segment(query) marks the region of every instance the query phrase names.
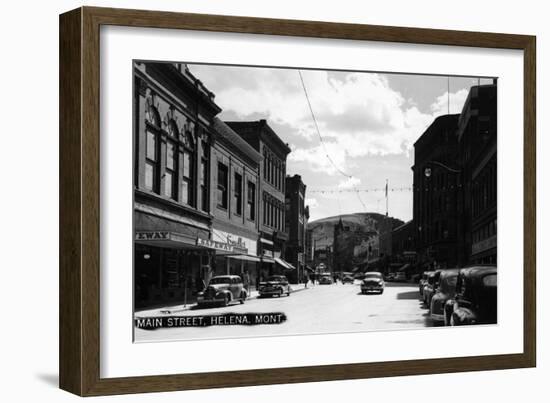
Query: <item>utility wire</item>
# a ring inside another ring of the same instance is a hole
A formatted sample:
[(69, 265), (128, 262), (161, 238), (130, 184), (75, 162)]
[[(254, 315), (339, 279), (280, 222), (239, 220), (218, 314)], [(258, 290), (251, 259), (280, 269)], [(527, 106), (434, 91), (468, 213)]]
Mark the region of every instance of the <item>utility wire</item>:
[[(326, 157), (335, 170), (345, 177), (351, 180), (353, 179), (353, 176), (348, 174), (338, 167), (330, 156), (320, 132), (320, 131), (310, 100), (301, 71), (302, 70), (298, 70), (299, 75), (302, 86), (307, 102), (314, 125), (321, 145), (322, 145)], [(355, 187), (356, 195), (360, 203), (365, 211), (367, 210), (366, 206), (361, 198), (359, 193)]]
[(322, 146), (325, 153), (326, 158), (331, 164), (337, 172), (346, 177), (350, 179), (354, 177), (348, 174), (338, 167), (328, 153), (326, 146), (320, 132), (316, 118), (314, 113), (312, 107), (306, 87), (303, 78), (302, 74), (300, 70), (298, 70), (299, 75), (302, 86), (307, 102), (314, 124), (320, 142)]

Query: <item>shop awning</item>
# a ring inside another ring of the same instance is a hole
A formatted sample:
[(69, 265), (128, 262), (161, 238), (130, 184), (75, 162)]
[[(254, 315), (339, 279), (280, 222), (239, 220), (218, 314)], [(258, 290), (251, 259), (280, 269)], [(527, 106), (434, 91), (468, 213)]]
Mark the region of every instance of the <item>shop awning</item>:
[(212, 249), (201, 245), (197, 245), (197, 238), (187, 234), (183, 234), (170, 231), (135, 231), (135, 243), (158, 247), (180, 249), (203, 250), (210, 250)]
[(275, 262), (274, 258), (268, 256), (264, 256), (260, 259), (265, 263), (275, 263)]
[(306, 265), (305, 268), (307, 270), (311, 272), (312, 272), (316, 271), (311, 267)]
[(260, 258), (258, 256), (250, 255), (239, 254), (235, 255), (227, 255), (225, 256), (231, 259), (247, 261), (254, 262), (260, 262)]
[(284, 268), (288, 270), (294, 270), (295, 268), (294, 266), (284, 260), (280, 258), (275, 258), (275, 262), (282, 266)]

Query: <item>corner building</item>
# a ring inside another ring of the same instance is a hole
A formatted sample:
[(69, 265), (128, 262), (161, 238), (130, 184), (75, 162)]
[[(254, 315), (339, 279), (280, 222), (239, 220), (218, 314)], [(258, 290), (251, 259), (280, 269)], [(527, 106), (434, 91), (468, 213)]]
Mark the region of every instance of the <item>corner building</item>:
[(135, 62), (133, 66), (134, 86), (134, 254), (135, 306), (140, 307), (175, 301), (191, 300), (196, 293), (211, 276), (215, 249), (200, 240), (211, 240), (212, 226), (210, 191), (210, 171), (211, 145), (213, 138), (213, 118), (222, 110), (214, 101), (214, 95), (207, 89), (190, 73), (185, 64)]

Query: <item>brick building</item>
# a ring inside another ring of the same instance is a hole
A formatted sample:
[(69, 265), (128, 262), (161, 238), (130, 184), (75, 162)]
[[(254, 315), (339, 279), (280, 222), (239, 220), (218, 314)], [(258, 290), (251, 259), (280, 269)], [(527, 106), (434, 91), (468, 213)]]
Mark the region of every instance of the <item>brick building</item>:
[(464, 187), (463, 226), (464, 239), (462, 244), (465, 261), (471, 264), (479, 263), (490, 264), (496, 264), (497, 252), (497, 87), (495, 83), (491, 85), (475, 86), (471, 88), (458, 122), (457, 136), (460, 150), (460, 163), (463, 168)]
[(238, 274), (251, 286), (255, 286), (258, 273), (258, 264), (260, 260), (257, 254), (257, 243), (259, 238), (258, 225), (258, 207), (259, 165), (263, 157), (240, 136), (221, 120), (215, 118), (213, 124), (213, 136), (211, 161), (212, 207), (213, 222), (212, 239), (217, 242), (221, 242), (224, 248), (226, 244), (233, 245), (232, 250), (222, 250), (216, 251), (215, 270), (216, 274)]
[(133, 66), (134, 84), (134, 252), (135, 305), (139, 307), (162, 302), (191, 299), (196, 292), (211, 275), (211, 265), (215, 250), (198, 240), (210, 240), (212, 225), (211, 207), (209, 191), (210, 165), (209, 161), (213, 132), (212, 128), (214, 116), (222, 110), (214, 101), (214, 96), (188, 70), (184, 64), (135, 62)]
[(423, 269), (430, 267), (453, 267), (462, 264), (461, 241), (461, 234), (459, 230), (461, 193), (461, 181), (459, 165), (459, 148), (456, 134), (459, 114), (439, 116), (433, 122), (414, 144), (415, 154), (415, 160), (413, 169), (413, 219), (418, 257)]
[(285, 216), (286, 226), (289, 238), (286, 244), (285, 259), (297, 269), (290, 277), (291, 282), (302, 282), (306, 265), (306, 236), (307, 222), (309, 218), (309, 210), (305, 204), (306, 186), (303, 182), (300, 175), (286, 176), (285, 195), (285, 200), (286, 212)]
[(262, 156), (260, 164), (260, 179), (258, 192), (259, 198), (259, 229), (260, 237), (258, 247), (258, 253), (261, 259), (260, 280), (270, 274), (279, 273), (287, 274), (296, 268), (284, 260), (285, 244), (288, 238), (285, 226), (285, 193), (286, 159), (291, 149), (284, 143), (264, 119), (259, 121), (237, 122), (225, 122)]

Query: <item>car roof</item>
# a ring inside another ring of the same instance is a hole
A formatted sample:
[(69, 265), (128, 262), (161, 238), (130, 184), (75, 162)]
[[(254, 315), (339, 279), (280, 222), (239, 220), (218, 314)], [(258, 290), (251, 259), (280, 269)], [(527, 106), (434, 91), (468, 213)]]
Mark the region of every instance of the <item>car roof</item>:
[(217, 278), (242, 278), (238, 275), (216, 275), (218, 276), (213, 276), (212, 279)]
[(363, 274), (368, 275), (382, 275), (382, 273), (380, 272), (374, 271), (372, 272), (366, 272)]
[(440, 275), (441, 277), (453, 275), (457, 275), (460, 270), (455, 268), (453, 269), (444, 269), (440, 271)]
[(472, 276), (476, 276), (484, 274), (496, 274), (497, 272), (497, 267), (495, 266), (488, 265), (482, 266), (484, 265), (479, 265), (477, 266), (473, 266), (464, 268), (460, 270), (460, 273), (465, 276), (471, 277)]

